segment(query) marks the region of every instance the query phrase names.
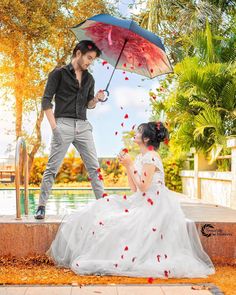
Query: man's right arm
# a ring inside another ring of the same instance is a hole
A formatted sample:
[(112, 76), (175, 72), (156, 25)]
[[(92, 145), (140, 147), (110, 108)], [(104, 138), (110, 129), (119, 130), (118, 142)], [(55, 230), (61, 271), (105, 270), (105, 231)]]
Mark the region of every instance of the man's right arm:
[(49, 75), (42, 99), (42, 109), (44, 110), (50, 125), (52, 129), (56, 128), (56, 123), (54, 115), (52, 109), (53, 107), (52, 100), (55, 94), (57, 89), (60, 82), (61, 77), (61, 73), (59, 69), (54, 69)]

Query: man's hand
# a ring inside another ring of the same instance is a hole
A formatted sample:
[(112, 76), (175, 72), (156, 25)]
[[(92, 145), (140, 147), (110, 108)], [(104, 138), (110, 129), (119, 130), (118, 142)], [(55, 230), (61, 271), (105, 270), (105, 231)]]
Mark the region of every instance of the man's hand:
[(96, 102), (100, 101), (103, 101), (105, 97), (104, 91), (103, 90), (99, 90), (95, 96), (95, 99), (98, 101)]

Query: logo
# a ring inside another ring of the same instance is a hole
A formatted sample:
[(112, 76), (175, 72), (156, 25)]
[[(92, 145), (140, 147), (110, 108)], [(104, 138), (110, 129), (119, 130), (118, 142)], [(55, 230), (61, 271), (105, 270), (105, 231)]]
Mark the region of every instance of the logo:
[(214, 226), (210, 224), (206, 224), (201, 227), (201, 232), (203, 236), (209, 237), (213, 234), (209, 232), (209, 229), (214, 229)]

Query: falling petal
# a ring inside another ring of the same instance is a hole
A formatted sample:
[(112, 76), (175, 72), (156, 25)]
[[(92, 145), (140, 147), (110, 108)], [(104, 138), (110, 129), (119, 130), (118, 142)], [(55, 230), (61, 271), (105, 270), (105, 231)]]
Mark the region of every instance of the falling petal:
[(127, 209), (125, 209), (125, 212), (128, 213), (130, 211)]
[(157, 255), (157, 259), (159, 263), (160, 261), (160, 259), (161, 255)]
[(123, 70), (123, 74), (126, 74), (125, 70), (124, 72)]
[(156, 228), (152, 228), (153, 232), (156, 232)]
[(124, 251), (128, 251), (128, 247), (127, 245), (124, 249)]
[(108, 166), (112, 164), (111, 163), (108, 159), (108, 161), (106, 161), (106, 163)]
[(146, 195), (145, 191), (142, 195), (142, 196), (146, 196)]
[(121, 255), (121, 259), (124, 259), (124, 255)]
[(100, 225), (104, 225), (104, 223), (100, 221), (99, 224)]
[(148, 198), (147, 201), (149, 203), (152, 205), (154, 204), (152, 199), (150, 198)]
[(151, 151), (155, 150), (154, 149), (154, 147), (152, 146), (148, 146), (148, 150)]
[(129, 78), (127, 77), (125, 77), (125, 80), (129, 80)]
[(124, 127), (124, 123), (122, 121), (121, 126)]
[(132, 130), (134, 130), (136, 125), (136, 124), (132, 126)]
[(99, 168), (96, 170), (99, 174), (101, 172), (101, 168)]
[(168, 138), (165, 138), (164, 140), (164, 144), (167, 145), (168, 145), (169, 142)]
[(127, 196), (125, 195), (124, 194), (123, 199), (127, 200)]
[(110, 201), (107, 197), (107, 202), (109, 202)]
[(118, 135), (118, 132), (116, 130), (115, 135)]
[(103, 198), (108, 196), (109, 195), (105, 193), (104, 192), (102, 196)]
[(107, 64), (108, 62), (104, 60), (102, 63), (103, 66)]
[(137, 257), (133, 257), (132, 260), (132, 262), (134, 262), (136, 258)]
[(103, 180), (103, 176), (100, 174), (99, 173), (98, 179), (102, 181)]
[(118, 265), (118, 264), (114, 264), (114, 265), (117, 269)]
[(166, 269), (164, 272), (165, 277), (168, 278), (168, 271)]
[(151, 284), (152, 284), (154, 280), (151, 276), (149, 279), (148, 277), (148, 283)]
[(127, 114), (125, 114), (124, 119), (128, 119), (129, 117), (129, 115)]
[(124, 153), (128, 153), (129, 152), (127, 148), (125, 148), (122, 150)]
[(125, 62), (123, 65), (123, 67), (126, 67), (127, 66)]

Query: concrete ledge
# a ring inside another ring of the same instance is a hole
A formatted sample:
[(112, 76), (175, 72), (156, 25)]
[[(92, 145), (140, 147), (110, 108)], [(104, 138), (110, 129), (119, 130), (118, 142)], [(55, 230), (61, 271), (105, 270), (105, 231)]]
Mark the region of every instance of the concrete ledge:
[[(36, 221), (32, 218), (24, 218), (20, 221), (16, 221), (13, 217), (8, 217), (6, 218), (1, 217), (0, 222), (0, 257), (4, 256), (17, 257), (15, 258), (28, 257), (38, 255), (44, 255), (49, 248), (61, 223), (62, 218), (47, 217), (46, 221)], [(203, 247), (214, 263), (234, 265), (236, 264), (236, 249), (235, 245), (236, 239), (236, 222), (211, 222), (209, 217), (209, 221), (196, 221), (196, 224)]]

